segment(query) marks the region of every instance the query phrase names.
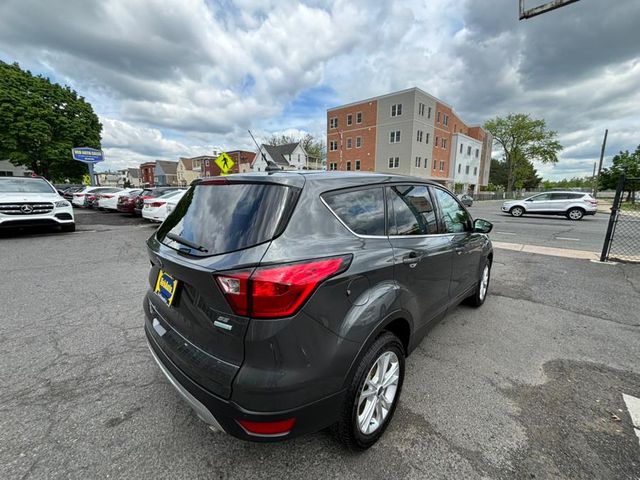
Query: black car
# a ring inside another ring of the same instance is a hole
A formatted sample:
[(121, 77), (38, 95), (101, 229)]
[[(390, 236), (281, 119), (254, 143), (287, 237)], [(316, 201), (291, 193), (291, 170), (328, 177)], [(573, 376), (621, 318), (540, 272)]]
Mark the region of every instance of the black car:
[(337, 438), (355, 450), (368, 448), (381, 436), (393, 415), (403, 385), (406, 357), (417, 347), (429, 328), (462, 300), (479, 307), (485, 300), (493, 257), (489, 221), (474, 220), (457, 198), (441, 186), (419, 178), (367, 173), (276, 172), (197, 180), (147, 244), (150, 259), (149, 288), (144, 301), (145, 330), (151, 352), (164, 374), (203, 421), (238, 438), (262, 442), (286, 439), (332, 426)]
[(133, 211), (134, 215), (138, 216), (142, 216), (142, 210), (144, 206), (144, 200), (151, 198), (155, 198), (160, 196), (170, 191), (180, 189), (180, 187), (173, 187), (166, 186), (162, 187), (156, 187), (146, 188), (136, 197), (135, 201), (135, 205)]

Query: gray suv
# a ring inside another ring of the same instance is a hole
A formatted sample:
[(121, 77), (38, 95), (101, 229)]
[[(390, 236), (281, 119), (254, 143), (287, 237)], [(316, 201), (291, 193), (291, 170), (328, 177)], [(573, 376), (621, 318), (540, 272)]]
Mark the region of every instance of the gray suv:
[(330, 427), (341, 441), (353, 449), (367, 449), (383, 434), (395, 411), (404, 381), (405, 359), (437, 321), (463, 300), (476, 307), (484, 304), (494, 252), (487, 236), (491, 223), (473, 219), (455, 196), (439, 185), (421, 179), (386, 174), (322, 172), (270, 172), (197, 180), (147, 244), (150, 259), (149, 288), (144, 301), (145, 329), (151, 353), (166, 377), (203, 421), (238, 438), (255, 441), (279, 441)]
[(595, 215), (597, 210), (597, 200), (588, 193), (578, 192), (570, 192), (555, 191), (542, 193), (520, 200), (513, 200), (504, 202), (501, 208), (503, 212), (508, 213), (515, 217), (520, 217), (525, 214), (552, 215), (558, 215), (565, 216), (571, 220), (580, 220), (586, 215)]

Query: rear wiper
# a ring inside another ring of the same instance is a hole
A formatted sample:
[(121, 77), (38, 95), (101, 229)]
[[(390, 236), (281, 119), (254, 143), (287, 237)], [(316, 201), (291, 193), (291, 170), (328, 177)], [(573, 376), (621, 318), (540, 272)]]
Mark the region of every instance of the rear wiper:
[(194, 249), (204, 253), (208, 253), (208, 250), (202, 246), (192, 242), (178, 235), (177, 235), (170, 232), (165, 235), (170, 239), (180, 243)]

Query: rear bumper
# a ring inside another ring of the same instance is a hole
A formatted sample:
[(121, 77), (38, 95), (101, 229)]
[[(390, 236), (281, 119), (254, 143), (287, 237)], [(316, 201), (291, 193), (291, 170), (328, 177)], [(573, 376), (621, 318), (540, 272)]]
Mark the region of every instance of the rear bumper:
[[(201, 419), (215, 430), (220, 430), (240, 439), (257, 442), (270, 442), (279, 441), (322, 430), (335, 422), (341, 409), (345, 395), (345, 391), (341, 391), (317, 401), (297, 408), (282, 411), (270, 412), (258, 412), (245, 409), (231, 400), (227, 400), (213, 394), (199, 385), (181, 371), (167, 356), (154, 338), (156, 334), (151, 331), (147, 320), (145, 328), (148, 344), (155, 361), (169, 381), (176, 389), (184, 401), (190, 406)], [(285, 420), (295, 418), (295, 422), (289, 433), (274, 435), (263, 435), (251, 434), (242, 427), (238, 421), (243, 420), (254, 422), (275, 422)]]
[(134, 213), (134, 205), (124, 204), (118, 204), (117, 207), (117, 211), (121, 212), (122, 213)]

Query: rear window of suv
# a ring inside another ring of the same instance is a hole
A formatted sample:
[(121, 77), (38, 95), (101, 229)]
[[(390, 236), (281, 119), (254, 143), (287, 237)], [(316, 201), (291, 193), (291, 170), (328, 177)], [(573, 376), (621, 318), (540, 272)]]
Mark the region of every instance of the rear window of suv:
[[(158, 230), (157, 239), (165, 245), (191, 255), (206, 256), (221, 254), (248, 248), (271, 240), (281, 232), (289, 217), (300, 189), (281, 185), (252, 183), (208, 184), (195, 185), (185, 194), (172, 212)], [(180, 243), (181, 238), (188, 243)]]

